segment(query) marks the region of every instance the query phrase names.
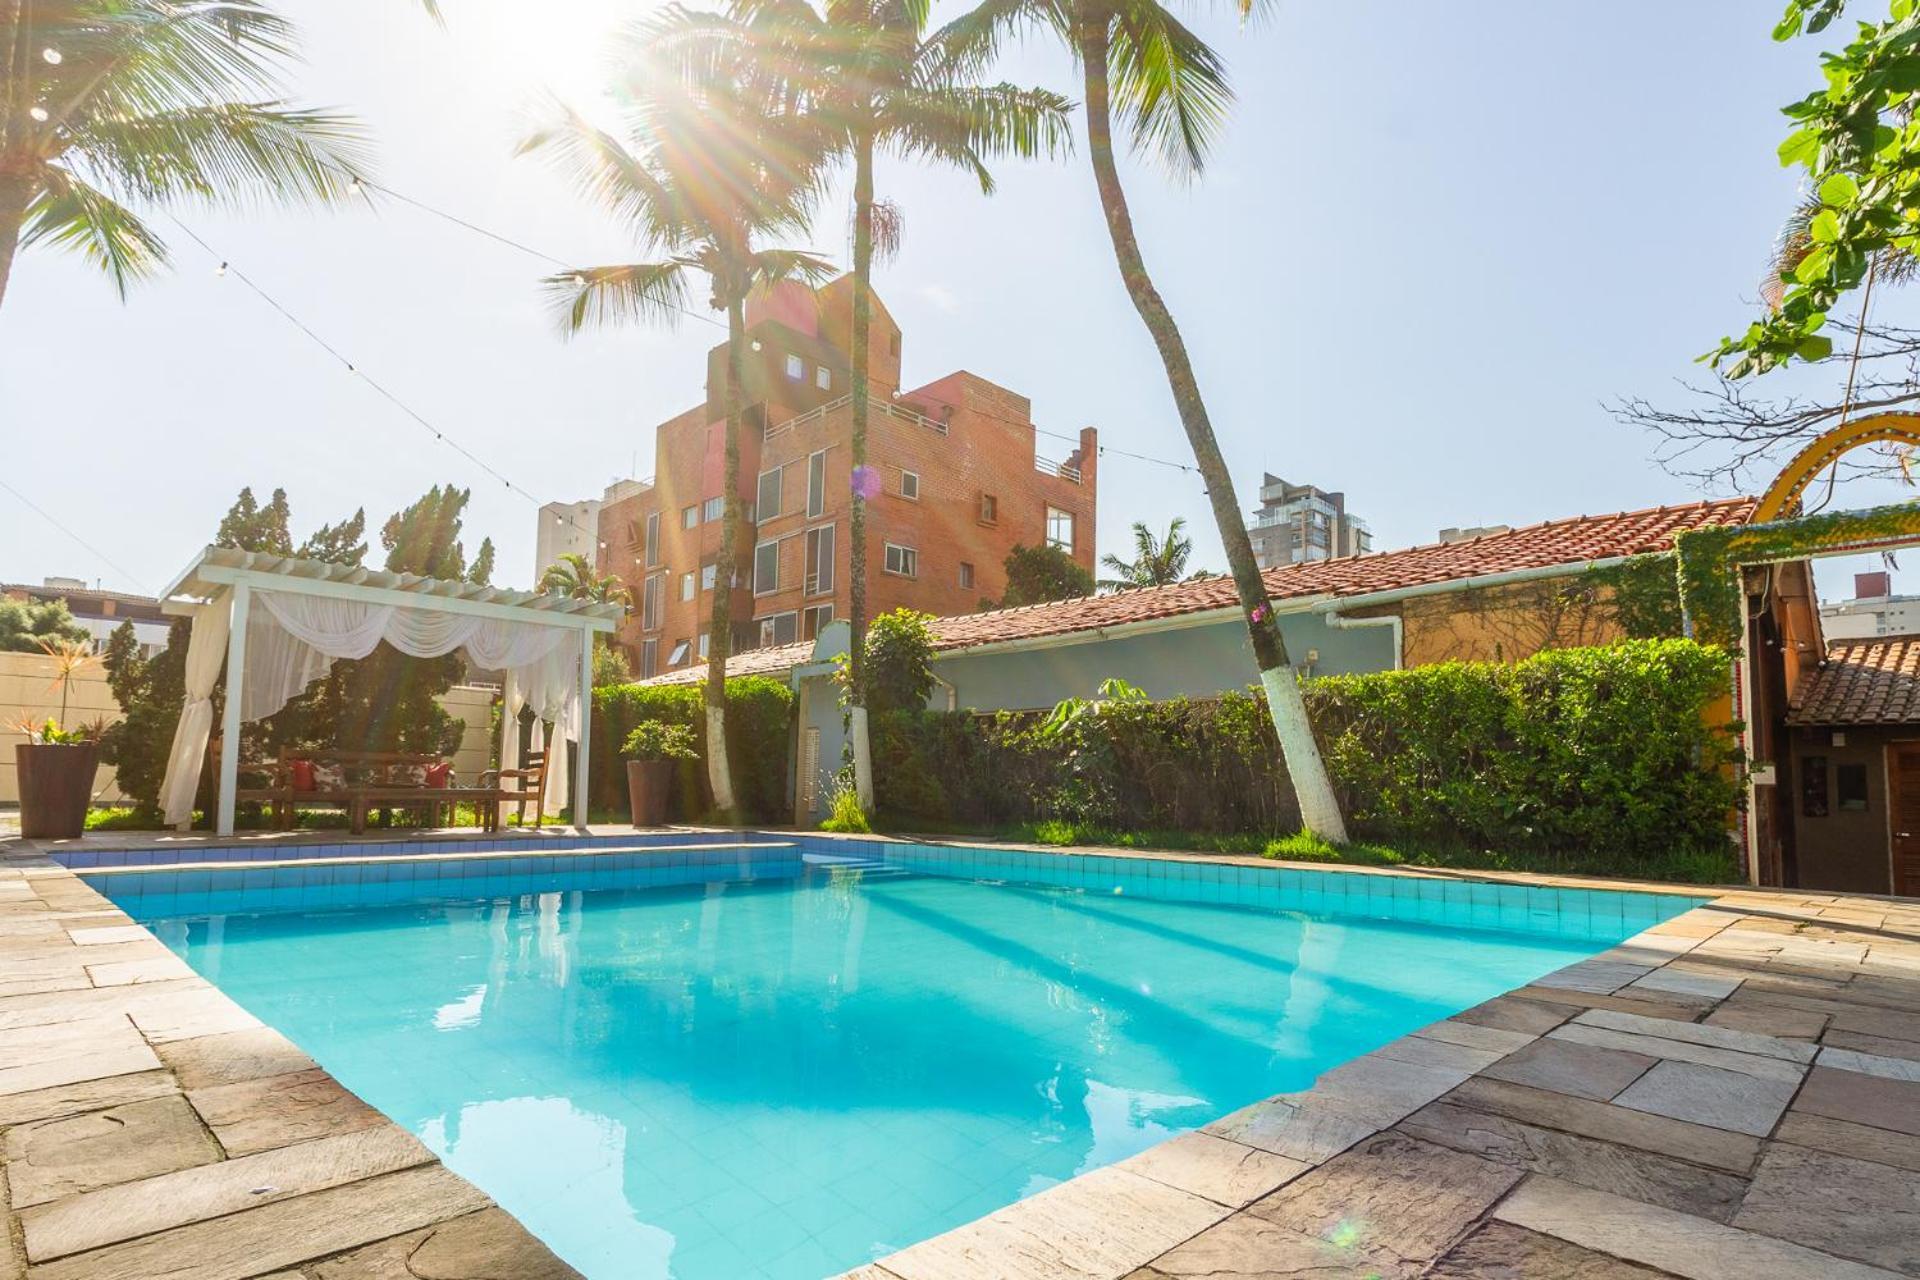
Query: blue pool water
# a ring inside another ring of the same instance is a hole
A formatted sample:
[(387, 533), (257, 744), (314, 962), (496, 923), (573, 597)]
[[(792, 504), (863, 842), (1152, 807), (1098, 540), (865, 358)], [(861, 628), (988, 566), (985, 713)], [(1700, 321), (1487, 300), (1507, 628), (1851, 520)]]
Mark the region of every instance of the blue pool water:
[(1682, 897), (1541, 890), (1382, 876), (767, 838), (725, 848), (455, 861), (410, 854), (347, 865), (92, 874), (88, 877), (249, 1010), (293, 1039), (351, 1088), (412, 1131), (593, 1280), (800, 1280), (834, 1273), (959, 1224), (1276, 1092), (1306, 1087), (1326, 1068), (1598, 950), (1698, 901)]

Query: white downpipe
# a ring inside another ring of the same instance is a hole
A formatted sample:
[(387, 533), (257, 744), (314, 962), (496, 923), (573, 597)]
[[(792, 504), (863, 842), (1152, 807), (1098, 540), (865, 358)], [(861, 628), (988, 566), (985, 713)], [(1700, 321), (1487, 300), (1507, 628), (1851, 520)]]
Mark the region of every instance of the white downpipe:
[(849, 732), (852, 744), (856, 798), (862, 812), (871, 815), (874, 810), (872, 762), (867, 709), (861, 705), (854, 705), (849, 708)]
[(1404, 666), (1404, 642), (1403, 621), (1400, 615), (1392, 614), (1370, 617), (1352, 617), (1332, 609), (1322, 612), (1322, 619), (1329, 628), (1340, 630), (1385, 627), (1391, 629), (1392, 669), (1398, 670)]
[(1342, 845), (1349, 842), (1344, 820), (1328, 779), (1306, 711), (1296, 674), (1288, 667), (1260, 672), (1260, 679), (1267, 696), (1270, 714), (1296, 796), (1305, 828), (1329, 842)]
[(935, 673), (932, 677), (934, 684), (945, 692), (945, 710), (950, 712), (958, 709), (958, 700), (957, 687)]
[(708, 705), (705, 709), (708, 749), (708, 775), (716, 809), (731, 813), (735, 806), (729, 767), (727, 768), (724, 708)]

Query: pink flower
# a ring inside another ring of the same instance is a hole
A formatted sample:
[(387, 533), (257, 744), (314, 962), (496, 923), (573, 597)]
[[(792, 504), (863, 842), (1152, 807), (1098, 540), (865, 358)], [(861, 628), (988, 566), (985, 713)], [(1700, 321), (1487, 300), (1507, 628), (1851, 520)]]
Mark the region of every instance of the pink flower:
[(864, 465), (854, 468), (852, 475), (852, 491), (863, 500), (870, 501), (879, 496), (882, 490), (882, 482), (878, 470), (871, 466)]
[(1252, 622), (1256, 624), (1264, 622), (1270, 615), (1270, 609), (1267, 604), (1263, 603), (1255, 606), (1250, 615)]

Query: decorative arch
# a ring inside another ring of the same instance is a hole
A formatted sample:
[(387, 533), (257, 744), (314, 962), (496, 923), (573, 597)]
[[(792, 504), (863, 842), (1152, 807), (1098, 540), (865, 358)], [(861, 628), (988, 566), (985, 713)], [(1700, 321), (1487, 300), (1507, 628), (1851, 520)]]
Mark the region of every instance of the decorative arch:
[(1778, 520), (1796, 512), (1804, 492), (1816, 476), (1846, 453), (1860, 446), (1878, 443), (1897, 443), (1920, 447), (1920, 413), (1887, 412), (1864, 417), (1830, 430), (1805, 447), (1786, 465), (1763, 496), (1750, 519), (1750, 523), (1763, 523)]

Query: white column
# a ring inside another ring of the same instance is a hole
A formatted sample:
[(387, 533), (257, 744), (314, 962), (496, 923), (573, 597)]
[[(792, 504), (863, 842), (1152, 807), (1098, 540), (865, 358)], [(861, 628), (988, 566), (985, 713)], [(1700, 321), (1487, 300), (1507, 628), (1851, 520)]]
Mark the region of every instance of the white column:
[(227, 656), (216, 826), (216, 835), (223, 837), (234, 835), (238, 760), (240, 744), (242, 692), (244, 688), (247, 626), (250, 607), (250, 586), (242, 580), (233, 587)]
[[(517, 678), (510, 668), (504, 675), (498, 766), (501, 771), (519, 767), (519, 722), (517, 702)], [(506, 822), (506, 802), (497, 805), (499, 825), (504, 829)]]
[(577, 722), (578, 739), (575, 750), (575, 782), (572, 799), (575, 825), (585, 830), (589, 819), (589, 749), (592, 711), (594, 631), (583, 627), (581, 631), (581, 662), (579, 676), (580, 707)]

